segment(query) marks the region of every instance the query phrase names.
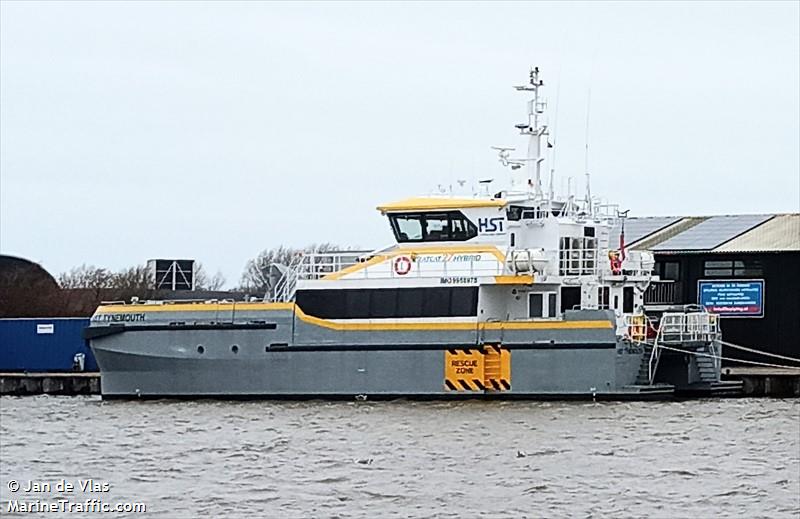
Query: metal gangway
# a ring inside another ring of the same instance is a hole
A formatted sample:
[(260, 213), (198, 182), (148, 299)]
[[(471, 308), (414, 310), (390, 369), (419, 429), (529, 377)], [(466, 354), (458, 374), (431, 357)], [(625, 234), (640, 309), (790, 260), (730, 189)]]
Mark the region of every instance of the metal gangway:
[(707, 345), (714, 362), (715, 368), (719, 369), (721, 351), (718, 351), (718, 342), (720, 338), (719, 319), (717, 315), (709, 313), (702, 308), (695, 305), (689, 305), (686, 312), (672, 312), (664, 313), (661, 317), (656, 336), (653, 343), (648, 366), (649, 383), (653, 383), (661, 354), (663, 349), (672, 349), (676, 346), (680, 346), (690, 343)]

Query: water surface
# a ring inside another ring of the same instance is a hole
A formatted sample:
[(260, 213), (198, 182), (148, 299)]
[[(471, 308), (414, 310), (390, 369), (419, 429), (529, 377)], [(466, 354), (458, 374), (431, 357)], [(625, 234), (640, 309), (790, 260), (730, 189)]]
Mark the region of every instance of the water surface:
[[(96, 397), (0, 397), (0, 495), (4, 517), (9, 498), (55, 500), (61, 495), (77, 501), (92, 497), (108, 502), (142, 501), (148, 507), (145, 514), (103, 514), (96, 517), (160, 517), (174, 519), (200, 517), (523, 517), (800, 517), (800, 399), (736, 399), (671, 402), (357, 402), (103, 401)], [(9, 492), (8, 481), (59, 481), (91, 478), (109, 483), (109, 492), (35, 495)], [(51, 512), (40, 517), (76, 516)]]

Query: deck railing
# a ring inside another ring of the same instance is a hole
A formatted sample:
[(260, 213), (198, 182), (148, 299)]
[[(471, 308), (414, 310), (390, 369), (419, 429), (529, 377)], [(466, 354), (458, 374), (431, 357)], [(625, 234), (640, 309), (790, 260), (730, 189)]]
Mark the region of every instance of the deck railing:
[(681, 301), (682, 291), (682, 284), (675, 281), (665, 280), (661, 281), (653, 281), (645, 292), (644, 299), (644, 304), (676, 304)]

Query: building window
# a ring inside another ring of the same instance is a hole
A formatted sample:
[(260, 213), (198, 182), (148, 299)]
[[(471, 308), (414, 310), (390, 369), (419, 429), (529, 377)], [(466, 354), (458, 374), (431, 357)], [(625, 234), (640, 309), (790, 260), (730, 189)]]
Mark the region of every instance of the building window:
[(763, 276), (763, 268), (760, 260), (752, 259), (742, 260), (708, 260), (704, 261), (704, 276), (709, 278), (718, 277), (759, 277)]
[(654, 273), (659, 276), (661, 281), (680, 281), (680, 262), (676, 261), (658, 261), (654, 268)]

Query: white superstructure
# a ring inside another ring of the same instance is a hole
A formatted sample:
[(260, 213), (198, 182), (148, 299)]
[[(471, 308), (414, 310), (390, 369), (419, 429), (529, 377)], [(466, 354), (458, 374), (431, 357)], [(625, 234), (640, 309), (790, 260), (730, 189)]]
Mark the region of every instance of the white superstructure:
[(496, 147), (501, 163), (510, 168), (510, 187), (492, 195), (470, 197), (434, 196), (405, 199), (377, 207), (389, 220), (396, 242), (394, 246), (357, 257), (351, 253), (311, 253), (300, 256), (278, 285), (272, 298), (282, 301), (292, 300), (296, 289), (329, 289), (427, 287), (447, 285), (479, 287), (478, 316), (479, 320), (560, 319), (566, 309), (611, 309), (617, 315), (618, 330), (624, 330), (627, 315), (641, 314), (644, 292), (652, 278), (653, 257), (646, 252), (628, 251), (610, 233), (621, 217), (615, 206), (603, 206), (588, 194), (582, 200), (570, 195), (557, 197), (551, 185), (546, 191), (541, 186), (549, 131), (544, 121), (545, 102), (541, 98), (542, 81), (537, 67), (531, 71), (528, 83), (514, 88), (531, 96), (527, 103), (527, 121), (515, 126), (527, 140), (527, 155), (522, 158), (511, 157), (514, 148)]

